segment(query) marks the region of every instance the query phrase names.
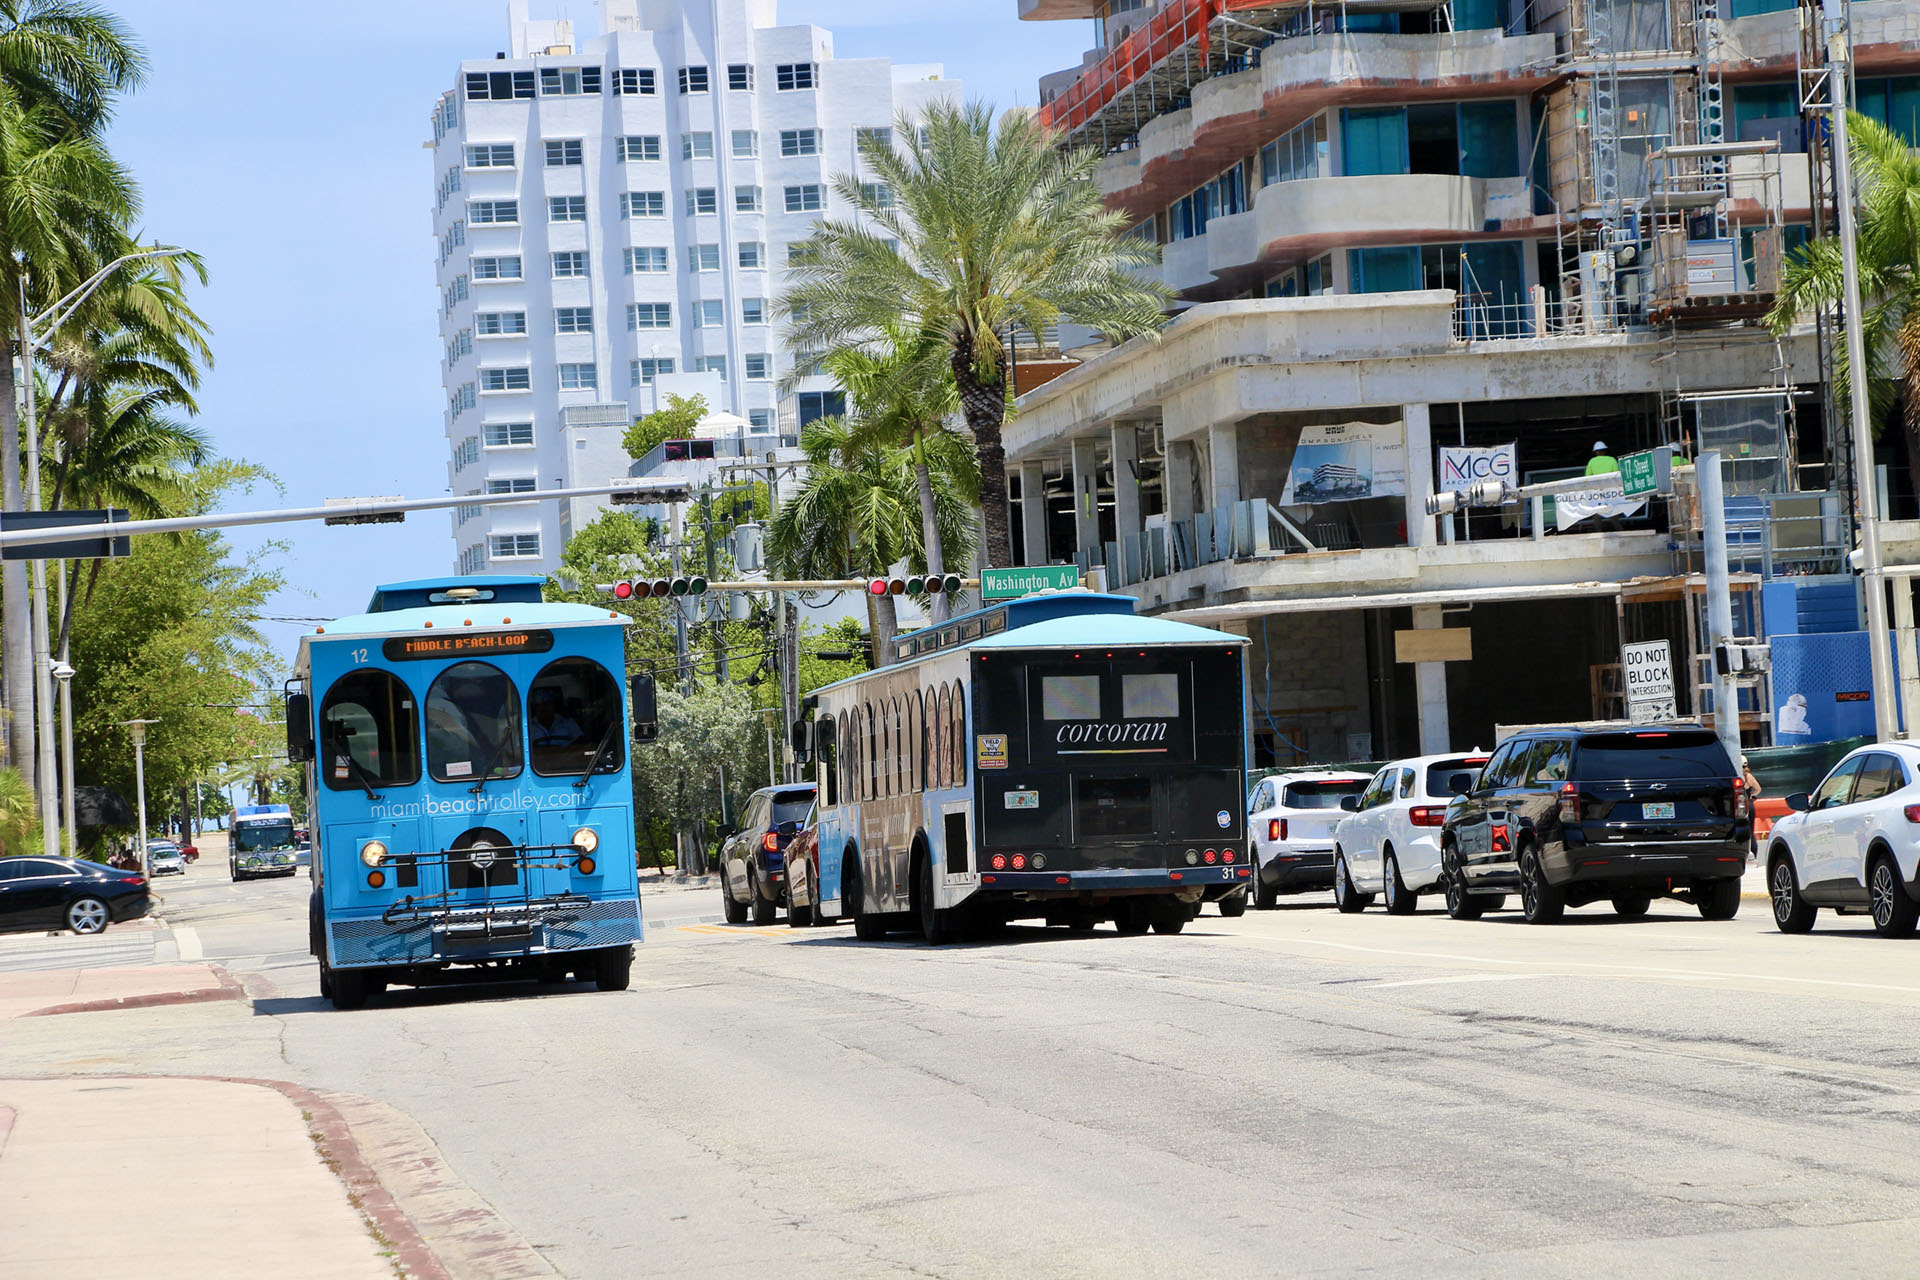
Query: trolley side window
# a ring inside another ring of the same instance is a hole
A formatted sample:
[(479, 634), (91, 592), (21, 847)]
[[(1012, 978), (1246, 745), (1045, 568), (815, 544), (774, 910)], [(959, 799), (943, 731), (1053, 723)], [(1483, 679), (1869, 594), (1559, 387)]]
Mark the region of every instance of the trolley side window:
[(597, 755), (600, 761), (597, 772), (617, 772), (623, 765), (622, 702), (618, 683), (603, 666), (589, 658), (574, 656), (559, 659), (545, 666), (531, 683), (527, 698), (527, 729), (532, 767), (537, 775), (578, 776)]
[(518, 776), (522, 768), (520, 698), (512, 680), (500, 669), (486, 662), (461, 662), (446, 669), (432, 682), (426, 702), (428, 771), (435, 781), (475, 783)]
[(343, 676), (330, 687), (322, 703), (318, 773), (329, 790), (360, 791), (366, 786), (405, 786), (419, 779), (418, 720), (414, 696), (394, 673), (377, 669), (362, 669)]

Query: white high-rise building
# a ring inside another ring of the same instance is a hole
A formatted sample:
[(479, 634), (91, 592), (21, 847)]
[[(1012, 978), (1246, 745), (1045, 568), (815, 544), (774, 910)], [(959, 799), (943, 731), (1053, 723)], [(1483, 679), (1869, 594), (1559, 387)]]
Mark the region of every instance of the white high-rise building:
[[(793, 366), (772, 313), (791, 257), (819, 218), (851, 213), (829, 188), (833, 174), (862, 171), (857, 141), (870, 132), (889, 138), (896, 118), (961, 93), (938, 66), (895, 66), (885, 59), (835, 59), (831, 33), (810, 25), (776, 26), (775, 0), (601, 0), (602, 33), (576, 42), (570, 21), (528, 21), (525, 0), (508, 0), (510, 47), (487, 60), (466, 61), (433, 112), (434, 198), (451, 484), (456, 493), (496, 493), (602, 482), (629, 470), (620, 439), (627, 425), (672, 394), (703, 394), (714, 411), (737, 415), (752, 433), (780, 435), (840, 406), (830, 380), (808, 376), (781, 390)], [(459, 508), (453, 526), (461, 572), (543, 572), (554, 566), (568, 536), (599, 509), (599, 502)]]

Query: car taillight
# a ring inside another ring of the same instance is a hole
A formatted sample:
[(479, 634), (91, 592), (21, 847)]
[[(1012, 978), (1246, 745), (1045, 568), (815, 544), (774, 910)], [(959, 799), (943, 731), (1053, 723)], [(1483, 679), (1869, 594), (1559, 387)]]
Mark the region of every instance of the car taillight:
[(1576, 784), (1570, 781), (1563, 784), (1559, 792), (1559, 817), (1562, 822), (1573, 822), (1579, 820), (1579, 790)]
[(1207, 864), (1214, 864), (1217, 858), (1217, 854), (1215, 850), (1211, 849), (1206, 849), (1203, 853), (1203, 861)]
[(1745, 819), (1751, 817), (1752, 805), (1752, 798), (1748, 795), (1743, 778), (1737, 778), (1733, 780), (1734, 803), (1734, 816), (1738, 819)]
[(780, 848), (778, 835), (770, 831), (763, 835), (761, 843), (764, 850), (771, 852), (778, 852)]
[(1283, 819), (1270, 819), (1268, 826), (1268, 840), (1273, 841), (1280, 841), (1286, 839), (1286, 825)]
[(1920, 824), (1920, 804), (1906, 806), (1903, 812), (1907, 821), (1911, 823)]
[(1444, 825), (1446, 810), (1444, 806), (1415, 806), (1410, 811), (1410, 822), (1417, 827), (1439, 827)]

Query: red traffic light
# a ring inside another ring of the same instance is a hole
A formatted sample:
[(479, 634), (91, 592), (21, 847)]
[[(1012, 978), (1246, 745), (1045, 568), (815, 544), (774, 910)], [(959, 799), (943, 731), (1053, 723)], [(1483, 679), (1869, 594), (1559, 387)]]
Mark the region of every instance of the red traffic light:
[(630, 582), (623, 581), (613, 584), (613, 593), (616, 598), (624, 600), (632, 597), (634, 593), (634, 585)]
[(889, 594), (889, 581), (884, 578), (876, 578), (868, 582), (867, 589), (872, 596), (883, 596)]

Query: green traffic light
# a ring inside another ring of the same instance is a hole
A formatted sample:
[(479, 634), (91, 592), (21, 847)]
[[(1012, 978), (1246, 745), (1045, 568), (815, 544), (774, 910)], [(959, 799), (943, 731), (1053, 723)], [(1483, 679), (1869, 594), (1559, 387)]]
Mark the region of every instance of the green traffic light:
[(701, 576), (695, 576), (689, 580), (688, 593), (697, 596), (706, 594), (708, 587), (708, 580)]

